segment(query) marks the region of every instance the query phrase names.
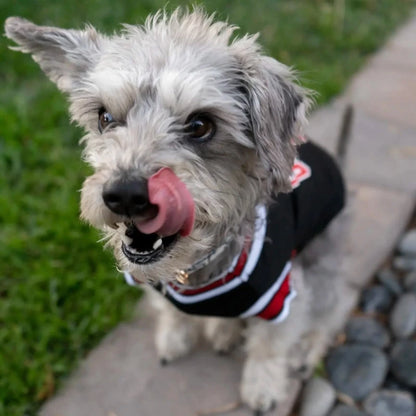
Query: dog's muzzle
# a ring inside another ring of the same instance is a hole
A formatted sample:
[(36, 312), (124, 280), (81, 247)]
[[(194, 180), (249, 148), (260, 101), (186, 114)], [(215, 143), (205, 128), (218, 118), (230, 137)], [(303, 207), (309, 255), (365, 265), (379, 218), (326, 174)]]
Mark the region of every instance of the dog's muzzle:
[(168, 168), (163, 168), (150, 177), (148, 181), (140, 179), (121, 180), (104, 185), (102, 197), (105, 204), (112, 212), (123, 218), (126, 229), (121, 248), (128, 260), (136, 264), (148, 264), (160, 260), (170, 249), (180, 236), (185, 237), (191, 233), (194, 222), (195, 211), (193, 199), (185, 184)]

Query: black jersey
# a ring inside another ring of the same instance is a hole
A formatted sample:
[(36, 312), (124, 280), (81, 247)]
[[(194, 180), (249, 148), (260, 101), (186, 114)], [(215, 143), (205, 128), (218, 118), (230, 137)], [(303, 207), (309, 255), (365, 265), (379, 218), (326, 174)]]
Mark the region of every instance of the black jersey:
[[(291, 300), (297, 295), (290, 279), (291, 258), (302, 250), (308, 242), (324, 230), (328, 223), (343, 209), (345, 191), (342, 177), (333, 159), (317, 145), (307, 142), (299, 147), (299, 154), (294, 164), (292, 178), (292, 192), (285, 194), (279, 194), (267, 209), (263, 206), (258, 206), (254, 234), (250, 241), (232, 263), (229, 269), (222, 274), (212, 279), (208, 283), (198, 286), (183, 285), (176, 282), (161, 283), (154, 287), (183, 312), (196, 315), (224, 317), (246, 317), (255, 316), (279, 323), (288, 315)], [(126, 281), (131, 284), (136, 283), (130, 275), (125, 273)]]

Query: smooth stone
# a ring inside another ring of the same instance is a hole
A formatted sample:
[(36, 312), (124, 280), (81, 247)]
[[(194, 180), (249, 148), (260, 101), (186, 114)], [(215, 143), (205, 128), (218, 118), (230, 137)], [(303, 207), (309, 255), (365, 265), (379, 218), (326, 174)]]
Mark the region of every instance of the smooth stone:
[(354, 407), (343, 404), (338, 404), (332, 411), (329, 415), (330, 416), (367, 416), (365, 413)]
[(393, 308), (390, 317), (390, 327), (393, 333), (396, 338), (407, 338), (411, 336), (416, 330), (416, 295), (412, 293), (405, 293), (398, 299)]
[(407, 291), (416, 293), (416, 271), (414, 271), (407, 274), (404, 279), (404, 286)]
[(301, 398), (299, 416), (326, 416), (334, 404), (336, 399), (336, 393), (334, 388), (327, 380), (320, 377), (314, 377), (308, 381), (303, 391)]
[(400, 256), (398, 256), (393, 259), (393, 264), (394, 268), (398, 270), (407, 272), (416, 270), (416, 257)]
[(416, 387), (416, 340), (404, 340), (396, 343), (393, 348), (391, 352), (391, 370), (396, 379), (401, 382), (408, 386), (412, 387)]
[(394, 295), (399, 296), (403, 293), (403, 290), (398, 280), (398, 278), (396, 274), (390, 269), (385, 268), (385, 269), (380, 270), (376, 275), (377, 280), (385, 287)]
[(407, 232), (404, 235), (400, 241), (398, 245), (398, 250), (401, 254), (413, 256), (416, 256), (416, 229), (412, 229)]
[(364, 410), (371, 416), (415, 416), (415, 403), (413, 398), (410, 393), (404, 392), (385, 390), (380, 390), (369, 395), (363, 403)]
[(392, 295), (388, 289), (381, 285), (375, 285), (364, 289), (362, 293), (360, 303), (360, 307), (363, 312), (370, 313), (386, 313), (390, 309), (393, 299)]
[(384, 348), (388, 346), (390, 342), (390, 335), (386, 328), (380, 323), (373, 318), (362, 316), (358, 316), (350, 319), (346, 326), (345, 333), (347, 342), (354, 343), (358, 343), (370, 345), (381, 348)]
[(337, 390), (349, 396), (355, 400), (361, 400), (373, 391), (379, 388), (385, 380), (388, 368), (388, 361), (386, 355), (380, 350), (374, 347), (360, 344), (346, 344), (333, 349), (328, 355), (326, 361), (326, 368), (329, 379)]

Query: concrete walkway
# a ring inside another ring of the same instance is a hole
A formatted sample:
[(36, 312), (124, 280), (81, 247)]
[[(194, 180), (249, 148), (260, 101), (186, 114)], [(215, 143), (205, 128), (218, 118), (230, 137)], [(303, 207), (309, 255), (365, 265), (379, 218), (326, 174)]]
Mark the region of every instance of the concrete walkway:
[[(355, 193), (354, 205), (355, 219), (351, 232), (348, 256), (348, 278), (357, 288), (364, 285), (393, 247), (415, 207), (416, 183), (416, 18), (412, 18), (367, 65), (353, 80), (343, 96), (316, 112), (311, 119), (309, 134), (330, 150), (334, 148), (342, 112), (348, 102), (354, 104), (355, 116), (346, 174)], [(119, 325), (85, 360), (59, 393), (46, 404), (41, 411), (42, 416), (190, 416), (220, 414), (231, 416), (251, 415), (250, 411), (238, 404), (238, 383), (241, 369), (242, 355), (239, 350), (230, 357), (216, 356), (203, 345), (190, 356), (166, 367), (160, 367), (153, 346), (152, 321), (147, 314), (144, 302), (139, 307), (138, 317), (131, 322)], [(287, 415), (300, 384), (294, 381), (291, 401), (270, 414), (281, 416)], [(346, 297), (345, 310), (353, 306), (359, 293), (358, 289)]]

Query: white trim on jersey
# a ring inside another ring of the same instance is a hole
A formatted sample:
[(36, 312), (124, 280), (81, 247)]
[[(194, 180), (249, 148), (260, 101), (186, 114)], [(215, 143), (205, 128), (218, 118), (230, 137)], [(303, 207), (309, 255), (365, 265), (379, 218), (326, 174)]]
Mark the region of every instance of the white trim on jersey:
[(290, 292), (288, 296), (287, 295), (284, 301), (284, 304), (279, 314), (276, 318), (270, 320), (269, 322), (276, 324), (281, 322), (285, 320), (289, 314), (291, 301), (297, 296), (297, 292), (296, 291), (292, 286), (292, 280), (291, 278), (289, 282), (290, 286)]
[(291, 263), (292, 262), (288, 261), (282, 271), (278, 278), (272, 286), (248, 309), (239, 316), (243, 318), (247, 318), (247, 317), (256, 315), (266, 308), (277, 292), (279, 291), (291, 268)]

